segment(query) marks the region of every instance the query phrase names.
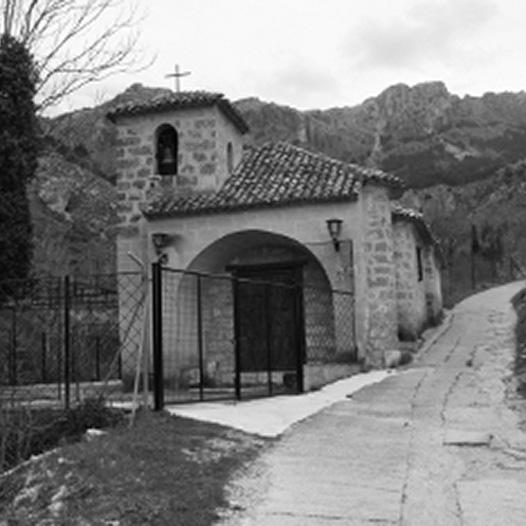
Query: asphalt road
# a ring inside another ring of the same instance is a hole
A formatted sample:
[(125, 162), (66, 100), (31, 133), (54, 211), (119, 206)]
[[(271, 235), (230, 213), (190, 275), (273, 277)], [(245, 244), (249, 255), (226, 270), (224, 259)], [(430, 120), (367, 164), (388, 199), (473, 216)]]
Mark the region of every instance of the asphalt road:
[(514, 349), (513, 326), (515, 319), (510, 299), (525, 283), (516, 283), (486, 291), (471, 297), (457, 306), (435, 342), (424, 349), (411, 367), (354, 394), (346, 401), (337, 403), (292, 427), (229, 484), (230, 506), (220, 522), (224, 525), (290, 526), (367, 525), (526, 526), (526, 433), (519, 428), (519, 418), (506, 399), (513, 390), (511, 371)]

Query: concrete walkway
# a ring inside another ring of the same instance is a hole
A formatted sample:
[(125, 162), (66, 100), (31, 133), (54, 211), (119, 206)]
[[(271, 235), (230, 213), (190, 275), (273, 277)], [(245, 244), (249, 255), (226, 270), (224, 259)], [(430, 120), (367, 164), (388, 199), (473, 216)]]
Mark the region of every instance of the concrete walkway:
[(526, 525), (526, 434), (518, 428), (518, 415), (506, 406), (505, 397), (511, 371), (514, 315), (509, 300), (524, 284), (516, 283), (484, 292), (466, 300), (454, 310), (451, 323), (435, 343), (422, 353), (412, 368), (353, 394), (347, 401), (337, 403), (291, 428), (229, 485), (230, 506), (220, 523), (225, 525), (300, 526), (391, 524), (418, 526), (433, 525), (456, 526)]

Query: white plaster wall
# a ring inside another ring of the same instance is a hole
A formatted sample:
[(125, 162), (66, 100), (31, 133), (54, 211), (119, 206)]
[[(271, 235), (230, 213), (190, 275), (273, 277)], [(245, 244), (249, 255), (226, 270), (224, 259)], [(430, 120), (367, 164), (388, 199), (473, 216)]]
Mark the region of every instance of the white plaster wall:
[[(426, 248), (412, 223), (404, 221), (396, 221), (393, 226), (395, 243), (396, 281), (396, 298), (399, 332), (404, 339), (416, 339), (426, 324), (427, 320), (426, 291)], [(417, 246), (422, 252), (422, 267), (423, 275), (422, 280), (418, 280)]]
[(236, 212), (201, 215), (150, 221), (146, 227), (149, 237), (154, 232), (163, 232), (170, 235), (172, 243), (168, 250), (169, 259), (168, 266), (176, 268), (187, 268), (191, 265), (194, 270), (208, 271), (213, 262), (199, 259), (192, 265), (197, 256), (215, 242), (232, 233), (249, 230), (262, 231), (287, 237), (305, 246), (319, 259), (326, 271), (333, 288), (348, 288), (347, 274), (341, 253), (335, 252), (327, 230), (326, 220), (335, 217), (343, 219), (341, 240), (353, 240), (359, 244), (361, 225), (357, 203), (350, 202), (257, 209)]

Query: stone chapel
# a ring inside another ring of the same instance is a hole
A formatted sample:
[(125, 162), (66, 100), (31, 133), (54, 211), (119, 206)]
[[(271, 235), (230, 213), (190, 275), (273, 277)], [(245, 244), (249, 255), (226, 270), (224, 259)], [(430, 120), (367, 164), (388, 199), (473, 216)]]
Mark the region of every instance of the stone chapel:
[[(425, 327), (439, 319), (442, 309), (438, 248), (421, 214), (395, 206), (403, 185), (397, 177), (379, 170), (350, 164), (284, 142), (268, 143), (258, 147), (244, 146), (249, 129), (244, 119), (223, 95), (209, 92), (176, 92), (144, 102), (117, 106), (107, 114), (118, 130), (117, 153), (120, 226), (118, 238), (118, 271), (137, 271), (132, 253), (147, 264), (161, 259), (168, 278), (163, 282), (165, 375), (181, 386), (195, 381), (198, 356), (194, 348), (199, 344), (201, 365), (211, 386), (231, 383), (235, 360), (241, 359), (240, 374), (256, 382), (263, 362), (271, 360), (277, 377), (291, 368), (289, 353), (301, 354), (300, 374), (302, 388), (307, 390), (352, 373), (364, 365), (379, 368), (391, 365), (393, 352), (400, 348), (400, 340), (416, 339)], [(267, 294), (260, 284), (293, 284), (302, 291), (291, 299), (285, 291)], [(234, 294), (230, 277), (238, 279)]]

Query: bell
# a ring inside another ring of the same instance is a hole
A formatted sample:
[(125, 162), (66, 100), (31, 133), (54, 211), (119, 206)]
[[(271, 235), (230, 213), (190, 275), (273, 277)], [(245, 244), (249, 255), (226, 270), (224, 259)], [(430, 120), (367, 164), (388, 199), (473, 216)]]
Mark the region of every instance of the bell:
[(162, 165), (166, 165), (173, 164), (175, 161), (174, 155), (172, 149), (167, 145), (163, 148), (161, 160), (160, 161)]

